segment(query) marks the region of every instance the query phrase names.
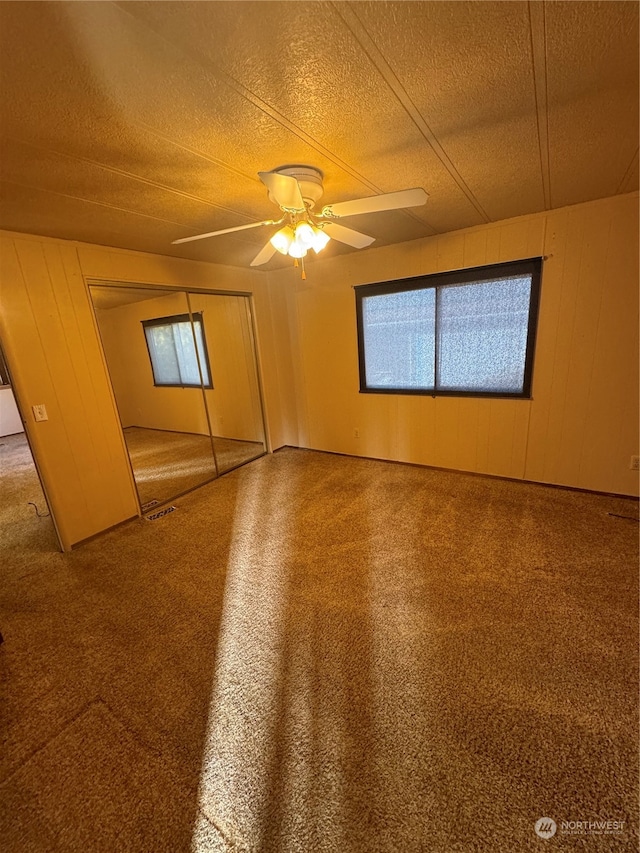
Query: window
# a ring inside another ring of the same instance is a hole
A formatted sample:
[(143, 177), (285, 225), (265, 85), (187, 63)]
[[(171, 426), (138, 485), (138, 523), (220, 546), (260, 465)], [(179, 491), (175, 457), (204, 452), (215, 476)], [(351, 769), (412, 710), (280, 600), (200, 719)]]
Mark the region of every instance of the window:
[[(154, 386), (200, 387), (212, 388), (211, 376), (201, 313), (192, 314), (193, 330), (190, 316), (186, 314), (142, 321), (153, 373)], [(194, 333), (196, 345), (194, 347)], [(202, 372), (202, 384), (200, 377)]]
[(356, 287), (356, 304), (361, 392), (463, 396), (530, 397), (541, 272), (541, 258)]

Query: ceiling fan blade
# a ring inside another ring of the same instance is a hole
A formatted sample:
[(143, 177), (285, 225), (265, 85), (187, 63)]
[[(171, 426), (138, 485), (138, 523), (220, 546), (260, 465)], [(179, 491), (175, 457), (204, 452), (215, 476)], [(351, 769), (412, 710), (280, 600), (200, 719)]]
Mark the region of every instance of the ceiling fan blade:
[(305, 210), (305, 206), (297, 180), (293, 177), (275, 172), (259, 172), (258, 175), (269, 191), (269, 192), (278, 205), (288, 210)]
[(327, 222), (322, 228), (331, 238), (356, 248), (364, 248), (374, 242), (375, 238), (333, 222)]
[(269, 261), (275, 253), (276, 249), (272, 245), (269, 240), (265, 245), (251, 262), (250, 266), (258, 266), (263, 264)]
[(322, 211), (322, 215), (343, 217), (423, 205), (427, 202), (428, 194), (421, 188), (415, 188), (366, 198), (347, 201), (325, 206)]
[(172, 245), (184, 243), (211, 237), (253, 228), (266, 225), (273, 225), (278, 224), (272, 220), (268, 220), (224, 229), (179, 239), (172, 241)]

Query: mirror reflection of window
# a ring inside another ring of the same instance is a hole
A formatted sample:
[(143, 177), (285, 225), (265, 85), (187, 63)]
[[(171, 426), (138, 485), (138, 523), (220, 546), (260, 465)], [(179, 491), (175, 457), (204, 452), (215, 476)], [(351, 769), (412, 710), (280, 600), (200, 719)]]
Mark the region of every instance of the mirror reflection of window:
[(202, 373), (202, 385), (206, 388), (213, 388), (201, 314), (193, 314), (193, 331), (189, 315), (180, 315), (141, 321), (145, 333), (154, 379), (155, 386), (200, 387)]

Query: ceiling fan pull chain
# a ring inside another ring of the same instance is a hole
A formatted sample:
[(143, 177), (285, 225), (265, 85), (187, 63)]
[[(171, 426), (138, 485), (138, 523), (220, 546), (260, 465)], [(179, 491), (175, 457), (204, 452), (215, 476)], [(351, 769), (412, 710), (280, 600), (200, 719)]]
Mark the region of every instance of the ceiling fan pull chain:
[(304, 263), (304, 258), (301, 259), (302, 272), (301, 276), (302, 280), (306, 280), (306, 273)]

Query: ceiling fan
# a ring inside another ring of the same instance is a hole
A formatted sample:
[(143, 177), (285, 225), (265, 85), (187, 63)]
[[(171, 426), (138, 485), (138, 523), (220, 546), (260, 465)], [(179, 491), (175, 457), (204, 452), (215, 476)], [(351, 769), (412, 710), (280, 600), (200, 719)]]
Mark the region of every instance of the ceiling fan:
[(363, 248), (371, 244), (375, 238), (339, 224), (339, 220), (352, 216), (423, 205), (429, 196), (421, 187), (326, 205), (318, 213), (314, 212), (314, 207), (324, 193), (322, 171), (310, 165), (286, 165), (270, 171), (259, 172), (258, 176), (267, 188), (270, 201), (279, 206), (282, 216), (277, 220), (266, 220), (174, 240), (174, 245), (262, 226), (280, 227), (252, 261), (250, 266), (259, 266), (269, 261), (277, 251), (294, 258), (297, 266), (298, 259), (302, 260), (304, 277), (304, 258), (309, 250), (319, 253), (331, 239), (356, 248)]

